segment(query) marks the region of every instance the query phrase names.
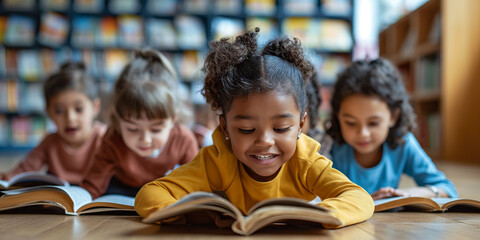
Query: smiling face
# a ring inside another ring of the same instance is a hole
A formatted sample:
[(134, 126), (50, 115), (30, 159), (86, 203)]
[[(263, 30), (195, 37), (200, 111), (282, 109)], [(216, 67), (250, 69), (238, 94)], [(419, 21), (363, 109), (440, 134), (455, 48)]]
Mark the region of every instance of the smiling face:
[(250, 176), (258, 181), (265, 181), (273, 178), (284, 163), (292, 157), (296, 149), (296, 145), (297, 137), (304, 123), (304, 116), (300, 122), (300, 113), (292, 96), (273, 92), (268, 92), (249, 95), (248, 97), (238, 97), (233, 100), (230, 110), (226, 115), (225, 119), (221, 119), (221, 127), (224, 132), (225, 136), (229, 138), (232, 150), (237, 159), (243, 163), (247, 170)]
[(70, 91), (65, 91), (57, 94), (50, 99), (47, 108), (48, 115), (56, 126), (57, 132), (66, 143), (69, 146), (73, 148), (78, 148), (89, 138), (93, 128), (93, 122), (100, 109), (100, 100), (91, 101), (85, 94), (77, 91), (72, 90)]
[(338, 116), (342, 136), (346, 143), (350, 145), (354, 148), (357, 159), (367, 156), (378, 156), (382, 152), (381, 145), (386, 141), (390, 128), (395, 124), (397, 116), (393, 116), (386, 102), (377, 97), (360, 94), (355, 94), (345, 98), (340, 105)]
[(119, 122), (120, 131), (123, 140), (127, 147), (140, 156), (145, 157), (155, 157), (159, 155), (163, 147), (167, 142), (171, 131), (174, 125), (174, 121), (170, 118), (166, 119), (148, 119), (143, 113), (141, 119), (121, 119)]

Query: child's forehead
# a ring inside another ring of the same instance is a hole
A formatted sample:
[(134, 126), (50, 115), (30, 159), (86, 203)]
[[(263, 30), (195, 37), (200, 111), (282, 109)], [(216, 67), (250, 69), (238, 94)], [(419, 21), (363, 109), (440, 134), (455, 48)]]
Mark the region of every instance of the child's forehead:
[(296, 115), (300, 114), (294, 97), (290, 94), (286, 94), (272, 91), (268, 92), (251, 94), (247, 96), (240, 96), (233, 99), (230, 111), (226, 114), (234, 117), (238, 116), (267, 115), (271, 114), (278, 115), (282, 115), (289, 114)]
[(73, 103), (85, 103), (92, 102), (86, 93), (80, 91), (74, 90), (67, 90), (58, 93), (50, 97), (49, 96), (49, 101), (51, 104), (64, 105), (70, 104)]

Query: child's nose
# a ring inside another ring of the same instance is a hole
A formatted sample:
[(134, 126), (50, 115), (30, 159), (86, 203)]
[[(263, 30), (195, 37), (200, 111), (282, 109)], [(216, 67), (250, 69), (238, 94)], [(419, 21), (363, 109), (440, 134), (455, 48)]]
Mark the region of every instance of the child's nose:
[(77, 115), (78, 114), (74, 111), (76, 110), (71, 109), (73, 110), (67, 110), (66, 113), (66, 117), (68, 121), (72, 121), (76, 119)]
[(140, 140), (145, 143), (150, 143), (152, 138), (151, 137), (150, 133), (147, 131), (142, 131), (141, 138)]
[(369, 126), (361, 126), (359, 130), (359, 132), (360, 136), (365, 137), (369, 136), (370, 135), (370, 131), (368, 127)]
[(270, 146), (275, 144), (273, 143), (275, 143), (273, 134), (265, 131), (260, 133), (259, 134), (256, 140), (255, 145), (256, 146)]

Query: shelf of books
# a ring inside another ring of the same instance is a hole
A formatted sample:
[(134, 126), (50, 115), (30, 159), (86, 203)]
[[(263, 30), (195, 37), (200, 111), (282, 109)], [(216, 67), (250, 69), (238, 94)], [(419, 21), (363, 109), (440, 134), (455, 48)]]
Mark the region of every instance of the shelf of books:
[(479, 2), (470, 0), (452, 3), (444, 0), (430, 0), (416, 10), (403, 17), (380, 33), (379, 39), (380, 55), (389, 59), (399, 68), (411, 97), (411, 101), (417, 113), (418, 126), (417, 137), (432, 158), (450, 160), (471, 162), (480, 159), (480, 152), (476, 144), (472, 144), (480, 133), (479, 120), (480, 112), (466, 106), (475, 102), (480, 104), (480, 96), (467, 89), (478, 89), (479, 85), (476, 77), (479, 73), (479, 67), (472, 62), (477, 62), (475, 52), (479, 45), (475, 42), (479, 40), (480, 32), (475, 24), (479, 18), (477, 13), (470, 9), (480, 6)]
[(2, 0), (0, 10), (0, 149), (22, 149), (26, 146), (35, 146), (46, 131), (47, 120), (44, 111), (42, 88), (43, 80), (58, 68), (60, 64), (68, 60), (80, 60), (86, 63), (88, 72), (98, 81), (101, 93), (108, 94), (116, 77), (132, 55), (134, 49), (149, 47), (161, 51), (174, 63), (182, 80), (188, 88), (194, 82), (202, 81), (201, 66), (208, 48), (209, 41), (235, 35), (255, 27), (260, 27), (259, 43), (264, 43), (275, 36), (282, 34), (299, 38), (308, 50), (312, 61), (319, 71), (322, 84), (328, 86), (333, 84), (336, 74), (349, 64), (354, 41), (352, 35), (352, 0), (144, 0)]

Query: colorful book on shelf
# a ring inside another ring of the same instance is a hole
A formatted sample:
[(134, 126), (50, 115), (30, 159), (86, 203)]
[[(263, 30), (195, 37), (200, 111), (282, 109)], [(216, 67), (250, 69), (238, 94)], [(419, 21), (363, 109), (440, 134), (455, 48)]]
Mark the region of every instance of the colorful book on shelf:
[(117, 40), (118, 30), (117, 21), (115, 17), (111, 17), (107, 16), (108, 17), (102, 17), (99, 21), (99, 27), (98, 27), (95, 35), (96, 37), (96, 45), (102, 47), (113, 47), (117, 45)]
[(128, 63), (129, 59), (129, 56), (127, 50), (115, 49), (104, 50), (104, 73), (105, 77), (110, 78), (112, 79), (117, 77), (120, 73), (124, 66)]
[[(181, 54), (177, 54), (175, 59), (176, 65), (180, 74), (182, 81), (188, 82), (200, 79), (200, 72), (201, 64), (203, 63), (204, 57), (199, 51), (191, 50), (187, 51), (185, 51)], [(196, 77), (197, 75), (197, 79), (193, 79)]]
[(147, 0), (146, 6), (146, 10), (151, 14), (156, 15), (160, 15), (164, 16), (167, 15), (169, 16), (174, 15), (177, 10), (178, 6), (178, 4), (176, 0)]
[(119, 32), (118, 37), (120, 45), (126, 47), (137, 47), (141, 46), (144, 42), (143, 21), (141, 17), (134, 15), (122, 15), (117, 18)]
[(47, 10), (61, 11), (65, 11), (69, 8), (70, 4), (70, 0), (41, 0), (41, 5), (42, 9)]
[(253, 15), (271, 15), (275, 14), (276, 10), (276, 0), (245, 0), (244, 5), (246, 14)]
[[(43, 83), (41, 82), (22, 84), (19, 110), (23, 112), (28, 112), (43, 113), (45, 109), (45, 103), (43, 93)], [(33, 141), (36, 142), (38, 141)]]
[(285, 14), (290, 15), (311, 15), (316, 13), (318, 6), (317, 7), (318, 0), (283, 0), (283, 10)]
[(210, 0), (213, 4), (213, 9), (214, 13), (219, 14), (237, 15), (241, 14), (243, 1), (233, 0)]
[(207, 14), (211, 5), (210, 4), (210, 0), (183, 0), (182, 2), (182, 6), (181, 8), (186, 12), (192, 14)]
[(384, 211), (397, 209), (401, 207), (407, 208), (413, 211), (438, 212), (453, 211), (472, 211), (476, 212), (480, 211), (480, 200), (473, 199), (459, 198), (436, 198), (414, 197), (394, 197), (392, 198), (381, 199), (379, 200), (375, 200), (375, 212), (379, 212)]
[[(8, 119), (6, 115), (2, 114), (0, 114), (0, 145), (5, 145), (8, 143), (8, 139), (9, 131), (8, 133), (9, 128)], [(0, 82), (0, 110), (3, 109), (2, 104), (4, 93), (2, 89), (3, 82)]]
[[(7, 101), (6, 102), (7, 111), (11, 111), (13, 112), (18, 110), (19, 103), (20, 91), (19, 82), (15, 80), (9, 79), (6, 82)], [(14, 136), (16, 132), (13, 132), (13, 127), (12, 129), (12, 136)]]
[(351, 14), (352, 9), (351, 0), (321, 0), (321, 7), (323, 14), (327, 15), (336, 16), (347, 16)]
[(2, 7), (5, 9), (10, 10), (33, 10), (35, 5), (35, 0), (4, 0), (3, 3)]
[(179, 48), (184, 49), (198, 49), (206, 47), (207, 40), (205, 26), (201, 19), (197, 17), (184, 15), (179, 15), (174, 18), (174, 25), (177, 31), (177, 43)]
[(331, 55), (325, 55), (322, 59), (320, 66), (318, 66), (319, 76), (322, 82), (322, 84), (334, 84), (339, 73), (344, 70), (349, 63), (349, 61), (343, 57), (339, 56)]
[(105, 195), (93, 200), (90, 194), (83, 188), (76, 186), (60, 186), (46, 185), (12, 190), (2, 191), (3, 195), (0, 199), (0, 211), (8, 210), (30, 206), (48, 206), (60, 208), (65, 210), (65, 214), (70, 215), (77, 215), (93, 213), (108, 212), (112, 213), (125, 212), (135, 212), (134, 207), (134, 197), (113, 194), (111, 195)]
[(95, 46), (95, 37), (96, 31), (98, 24), (98, 19), (94, 17), (84, 16), (78, 16), (73, 19), (72, 25), (71, 42), (73, 46), (80, 47), (91, 47)]
[(3, 43), (4, 39), (4, 36), (6, 28), (7, 20), (8, 18), (4, 16), (0, 16), (0, 43)]
[(7, 21), (6, 29), (4, 39), (4, 43), (9, 45), (16, 46), (30, 46), (34, 44), (35, 38), (35, 20), (31, 17), (24, 16), (18, 15), (10, 15)]
[(44, 45), (53, 46), (57, 46), (65, 43), (66, 41), (69, 29), (69, 23), (67, 18), (63, 15), (51, 12), (52, 13), (46, 13), (42, 15), (41, 23), (39, 33), (39, 42)]
[(56, 50), (53, 50), (44, 48), (40, 50), (40, 55), (44, 76), (52, 74), (53, 72), (58, 66), (59, 65), (56, 60), (55, 53)]
[(14, 146), (33, 146), (33, 143), (30, 142), (31, 122), (30, 123), (31, 118), (27, 116), (16, 116), (11, 118), (11, 144)]
[(320, 20), (319, 24), (320, 30), (319, 34), (320, 44), (320, 49), (329, 51), (333, 51), (348, 52), (352, 50), (353, 44), (350, 25), (347, 21), (339, 20), (326, 19)]
[(169, 222), (178, 220), (192, 212), (206, 211), (218, 213), (222, 221), (216, 221), (217, 225), (224, 227), (230, 226), (234, 232), (243, 235), (250, 235), (262, 228), (277, 223), (285, 223), (294, 220), (324, 224), (339, 225), (343, 224), (330, 210), (297, 198), (274, 198), (265, 200), (258, 203), (251, 208), (245, 216), (236, 206), (234, 206), (231, 202), (216, 194), (207, 192), (194, 192), (185, 196), (176, 202), (162, 209), (154, 211), (144, 218), (142, 222), (151, 223), (162, 221)]
[(282, 32), (286, 35), (291, 37), (295, 37), (301, 40), (303, 46), (307, 48), (319, 48), (320, 44), (319, 29), (319, 21), (315, 19), (309, 18), (299, 17), (301, 18), (289, 18), (285, 19), (282, 23)]
[(140, 0), (110, 0), (108, 5), (110, 12), (117, 14), (135, 14), (139, 12), (141, 7), (140, 2)]
[(27, 172), (20, 173), (14, 176), (8, 181), (4, 180), (0, 180), (0, 188), (5, 190), (8, 189), (16, 189), (29, 187), (46, 185), (67, 186), (71, 186), (68, 182), (54, 175), (48, 173), (36, 171), (31, 171)]
[(234, 37), (241, 34), (245, 29), (244, 22), (241, 20), (233, 18), (217, 17), (215, 17), (212, 21), (211, 26), (213, 37), (216, 40), (220, 40), (221, 38), (228, 37)]
[(173, 49), (177, 48), (176, 37), (176, 32), (172, 21), (167, 19), (160, 19), (152, 18), (147, 20), (146, 24), (146, 28), (148, 36), (148, 41), (149, 45), (162, 49)]
[(84, 13), (98, 13), (102, 11), (104, 7), (104, 0), (73, 0), (74, 4), (73, 5), (74, 11)]
[(43, 73), (41, 60), (39, 52), (36, 50), (19, 50), (17, 56), (17, 69), (19, 77), (27, 81), (38, 81), (41, 77)]

